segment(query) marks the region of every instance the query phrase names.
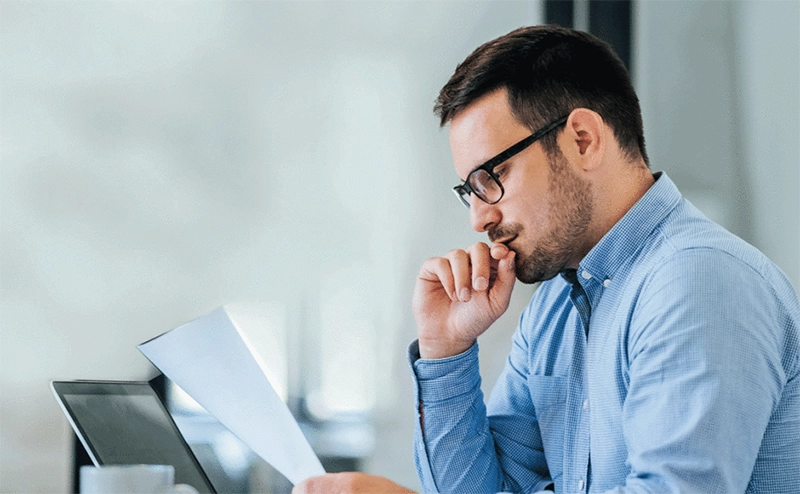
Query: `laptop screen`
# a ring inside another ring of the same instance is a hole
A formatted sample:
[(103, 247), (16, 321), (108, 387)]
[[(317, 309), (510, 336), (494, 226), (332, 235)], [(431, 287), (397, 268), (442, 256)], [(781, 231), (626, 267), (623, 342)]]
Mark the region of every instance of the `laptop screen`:
[(77, 433), (95, 462), (100, 465), (129, 464), (161, 464), (172, 465), (175, 469), (175, 482), (189, 484), (202, 493), (214, 492), (213, 488), (165, 407), (148, 383), (78, 381), (74, 382), (53, 382), (52, 386)]

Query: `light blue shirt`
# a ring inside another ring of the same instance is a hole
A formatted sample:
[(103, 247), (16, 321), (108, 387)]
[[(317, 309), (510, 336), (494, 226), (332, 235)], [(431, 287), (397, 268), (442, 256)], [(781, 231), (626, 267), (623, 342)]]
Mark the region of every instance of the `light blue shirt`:
[[(441, 360), (420, 360), (416, 341), (408, 349), (417, 387), (418, 416), (414, 447), (418, 473), (426, 491), (457, 492), (538, 491), (553, 483), (557, 492), (754, 492), (765, 493), (800, 492), (800, 359), (799, 355), (800, 303), (785, 275), (759, 251), (704, 217), (662, 172), (653, 186), (581, 261), (580, 267), (541, 284), (520, 319), (505, 368), (485, 407), (481, 391), (477, 345), (462, 354)], [(424, 433), (420, 426), (420, 408), (424, 419)]]

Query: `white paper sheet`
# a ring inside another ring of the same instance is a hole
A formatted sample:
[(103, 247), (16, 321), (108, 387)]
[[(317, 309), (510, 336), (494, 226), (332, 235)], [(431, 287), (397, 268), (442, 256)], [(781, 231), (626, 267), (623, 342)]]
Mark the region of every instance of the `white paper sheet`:
[(275, 391), (235, 326), (224, 309), (220, 308), (209, 314), (201, 317), (139, 345), (138, 349), (158, 368), (255, 452), (295, 484), (310, 477), (325, 474), (324, 470), (288, 408)]

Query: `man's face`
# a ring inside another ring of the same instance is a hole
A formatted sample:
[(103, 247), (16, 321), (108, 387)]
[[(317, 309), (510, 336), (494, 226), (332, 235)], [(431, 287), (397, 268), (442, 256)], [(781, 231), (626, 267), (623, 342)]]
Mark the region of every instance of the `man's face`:
[[(473, 196), (469, 219), (477, 232), (487, 231), (491, 242), (505, 244), (516, 253), (516, 276), (523, 283), (534, 283), (552, 278), (566, 267), (576, 267), (582, 255), (592, 214), (592, 193), (590, 184), (581, 177), (560, 151), (549, 158), (538, 142), (494, 169), (506, 190), (501, 200), (492, 206)], [(462, 180), (477, 166), (531, 134), (531, 130), (524, 126), (514, 117), (508, 104), (506, 91), (502, 88), (476, 101), (452, 120), (450, 127), (450, 140), (456, 171)]]

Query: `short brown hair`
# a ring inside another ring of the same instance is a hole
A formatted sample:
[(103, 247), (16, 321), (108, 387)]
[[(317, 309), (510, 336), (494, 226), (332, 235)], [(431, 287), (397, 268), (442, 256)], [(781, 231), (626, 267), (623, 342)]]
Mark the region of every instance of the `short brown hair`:
[[(443, 126), (477, 99), (497, 89), (507, 88), (509, 104), (515, 117), (532, 131), (569, 113), (575, 108), (587, 108), (597, 112), (612, 129), (620, 146), (632, 160), (640, 157), (649, 165), (645, 147), (641, 110), (627, 70), (623, 63), (608, 44), (596, 37), (584, 32), (550, 25), (520, 28), (480, 46), (458, 66), (448, 82), (441, 90), (435, 104), (434, 111)], [(557, 149), (555, 132), (540, 141), (549, 154)]]

